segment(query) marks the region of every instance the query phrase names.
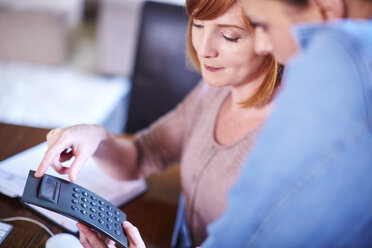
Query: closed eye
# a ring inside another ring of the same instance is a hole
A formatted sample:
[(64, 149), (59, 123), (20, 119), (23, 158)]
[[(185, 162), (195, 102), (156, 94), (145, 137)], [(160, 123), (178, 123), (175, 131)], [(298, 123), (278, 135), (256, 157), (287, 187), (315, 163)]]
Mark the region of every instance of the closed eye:
[(254, 28), (256, 28), (259, 24), (255, 22), (252, 22), (251, 20), (251, 26)]
[(251, 22), (251, 24), (255, 30), (257, 28), (262, 28), (263, 30), (267, 30), (267, 25), (260, 23), (255, 22)]
[(226, 40), (232, 42), (238, 42), (238, 41), (240, 38), (239, 37), (235, 38), (230, 37), (225, 35), (225, 34), (222, 33), (222, 37)]
[(193, 21), (192, 25), (197, 28), (200, 29), (202, 29), (204, 26), (201, 24), (197, 24), (194, 22)]

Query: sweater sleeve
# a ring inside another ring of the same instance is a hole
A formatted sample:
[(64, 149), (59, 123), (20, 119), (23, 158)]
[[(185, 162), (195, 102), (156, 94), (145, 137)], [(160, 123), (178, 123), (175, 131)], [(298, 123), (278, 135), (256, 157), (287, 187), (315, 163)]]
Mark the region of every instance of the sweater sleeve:
[(147, 128), (138, 132), (135, 136), (135, 140), (134, 140), (138, 153), (138, 165), (142, 175), (146, 176), (155, 172), (160, 172), (180, 161), (184, 141), (187, 136), (188, 128), (192, 122), (194, 110), (198, 103), (202, 93), (206, 85), (202, 80), (175, 108), (160, 118)]

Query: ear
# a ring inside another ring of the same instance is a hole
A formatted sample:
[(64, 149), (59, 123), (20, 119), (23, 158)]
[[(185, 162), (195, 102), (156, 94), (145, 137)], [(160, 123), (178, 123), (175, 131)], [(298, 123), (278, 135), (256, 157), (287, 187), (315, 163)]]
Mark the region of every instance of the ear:
[(338, 19), (344, 17), (345, 9), (345, 5), (343, 1), (341, 0), (309, 0), (310, 4), (314, 5), (320, 12), (322, 16), (323, 20), (327, 21), (329, 20)]

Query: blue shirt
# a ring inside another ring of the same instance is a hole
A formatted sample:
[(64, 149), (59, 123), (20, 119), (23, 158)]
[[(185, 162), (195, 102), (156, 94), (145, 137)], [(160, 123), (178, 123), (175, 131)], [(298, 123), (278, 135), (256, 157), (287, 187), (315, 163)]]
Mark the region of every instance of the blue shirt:
[(372, 59), (372, 21), (343, 21), (337, 24), (301, 26), (295, 29), (296, 34), (301, 50), (298, 56), (289, 65), (282, 89), (276, 100), (275, 107), (255, 145), (244, 164), (237, 183), (229, 193), (227, 209), (221, 218), (211, 224), (208, 230), (209, 236), (201, 247), (367, 247), (372, 247)]

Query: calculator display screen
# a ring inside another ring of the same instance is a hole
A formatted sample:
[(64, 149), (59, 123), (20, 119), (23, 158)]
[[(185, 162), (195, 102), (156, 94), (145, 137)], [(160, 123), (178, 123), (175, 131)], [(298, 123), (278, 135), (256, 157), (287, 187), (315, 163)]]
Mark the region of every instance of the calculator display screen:
[(51, 180), (47, 180), (44, 189), (43, 187), (43, 192), (42, 192), (44, 196), (50, 199), (55, 199), (56, 192), (57, 188), (57, 183)]
[(61, 185), (61, 182), (50, 176), (46, 175), (45, 175), (42, 180), (41, 185), (39, 192), (39, 198), (52, 202), (57, 204), (58, 200), (59, 193)]

